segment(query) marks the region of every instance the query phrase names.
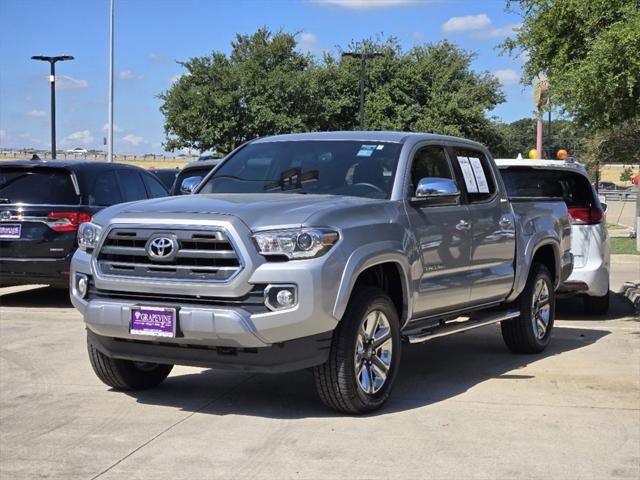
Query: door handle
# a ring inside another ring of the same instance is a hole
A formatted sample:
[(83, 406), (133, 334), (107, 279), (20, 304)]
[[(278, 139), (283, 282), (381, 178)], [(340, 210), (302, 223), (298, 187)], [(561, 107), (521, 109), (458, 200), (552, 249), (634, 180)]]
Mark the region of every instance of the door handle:
[(466, 220), (460, 220), (456, 226), (455, 228), (460, 231), (463, 231), (468, 230), (471, 228), (471, 224), (470, 223), (465, 221)]
[(513, 226), (511, 221), (509, 218), (503, 217), (499, 222), (499, 226), (504, 229), (509, 229), (513, 228)]

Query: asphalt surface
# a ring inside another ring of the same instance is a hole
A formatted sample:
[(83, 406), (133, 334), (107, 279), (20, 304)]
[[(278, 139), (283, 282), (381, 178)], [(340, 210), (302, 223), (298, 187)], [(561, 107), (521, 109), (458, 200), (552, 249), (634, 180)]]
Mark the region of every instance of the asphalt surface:
[[(258, 375), (176, 367), (165, 383), (156, 390), (129, 394), (112, 391), (97, 380), (86, 357), (84, 325), (63, 292), (44, 288), (4, 294), (0, 299), (0, 479), (85, 479), (324, 478), (485, 478), (489, 479), (554, 478), (640, 478), (640, 321), (626, 297), (615, 295), (610, 314), (601, 318), (585, 315), (578, 300), (560, 302), (556, 327), (550, 347), (541, 355), (512, 355), (503, 345), (498, 325), (404, 348), (401, 373), (390, 401), (382, 411), (365, 417), (342, 416), (325, 409), (316, 396), (311, 374), (307, 371), (278, 375)], [(640, 264), (632, 256), (613, 261), (612, 287), (616, 289), (626, 281), (640, 282)]]

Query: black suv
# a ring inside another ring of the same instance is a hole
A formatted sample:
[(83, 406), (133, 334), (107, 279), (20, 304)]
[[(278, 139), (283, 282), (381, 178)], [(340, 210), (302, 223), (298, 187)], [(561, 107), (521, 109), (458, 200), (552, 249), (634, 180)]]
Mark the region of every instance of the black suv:
[(124, 202), (168, 196), (167, 190), (153, 174), (141, 168), (124, 164), (90, 161), (4, 161), (0, 162), (0, 286), (42, 283), (57, 287), (67, 287), (70, 261), (77, 247), (76, 234), (79, 224), (90, 220), (93, 215), (104, 207)]

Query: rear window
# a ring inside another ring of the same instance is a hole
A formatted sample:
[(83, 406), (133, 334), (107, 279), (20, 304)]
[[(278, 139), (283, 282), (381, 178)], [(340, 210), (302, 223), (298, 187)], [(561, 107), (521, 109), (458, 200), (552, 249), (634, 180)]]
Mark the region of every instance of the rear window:
[(593, 206), (598, 206), (599, 202), (595, 197), (592, 186), (586, 177), (578, 173), (559, 170), (546, 170), (526, 168), (508, 168), (500, 170), (509, 196), (514, 197), (543, 198), (563, 198), (568, 207)]
[(17, 203), (63, 205), (75, 205), (80, 203), (80, 199), (76, 192), (69, 172), (61, 169), (37, 169), (13, 168), (9, 167), (5, 168), (0, 167), (0, 203)]

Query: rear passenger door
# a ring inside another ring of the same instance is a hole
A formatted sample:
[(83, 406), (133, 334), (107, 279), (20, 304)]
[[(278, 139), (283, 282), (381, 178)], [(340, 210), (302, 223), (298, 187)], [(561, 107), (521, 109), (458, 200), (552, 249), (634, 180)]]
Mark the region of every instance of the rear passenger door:
[[(410, 223), (417, 240), (422, 262), (422, 272), (418, 295), (414, 302), (414, 312), (416, 316), (428, 316), (442, 311), (465, 307), (469, 303), (470, 287), (468, 272), (470, 257), (471, 239), (469, 227), (469, 211), (461, 201), (448, 204), (420, 205), (407, 201), (407, 211)], [(450, 161), (442, 145), (427, 145), (417, 149), (413, 158), (407, 191), (407, 200), (414, 195), (419, 180), (426, 177), (435, 177), (455, 179)]]
[(467, 199), (471, 226), (471, 261), (468, 275), (471, 283), (470, 302), (475, 305), (504, 299), (512, 288), (514, 277), (515, 239), (515, 220), (506, 196), (500, 190), (496, 173), (490, 160), (482, 150), (472, 148), (455, 146), (450, 149), (452, 159), (456, 164)]
[(147, 194), (144, 183), (140, 174), (136, 171), (118, 170), (118, 175), (123, 196), (125, 202), (147, 199)]

